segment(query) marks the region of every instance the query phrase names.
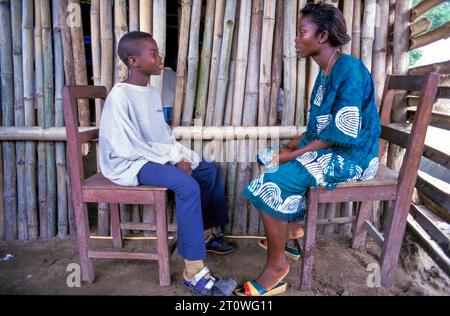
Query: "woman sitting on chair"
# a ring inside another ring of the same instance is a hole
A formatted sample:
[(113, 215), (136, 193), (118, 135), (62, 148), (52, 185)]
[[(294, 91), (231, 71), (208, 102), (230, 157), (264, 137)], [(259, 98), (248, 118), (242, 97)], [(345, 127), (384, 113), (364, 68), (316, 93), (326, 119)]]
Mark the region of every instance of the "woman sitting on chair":
[(374, 86), (370, 73), (360, 60), (350, 55), (342, 54), (339, 49), (350, 41), (342, 13), (332, 5), (319, 3), (306, 5), (301, 11), (302, 15), (296, 40), (297, 57), (302, 58), (311, 57), (320, 67), (311, 96), (306, 132), (280, 149), (269, 148), (258, 155), (258, 162), (266, 167), (268, 171), (256, 177), (244, 191), (244, 195), (260, 210), (267, 238), (264, 245), (267, 249), (267, 257), (265, 267), (257, 279), (246, 282), (235, 293), (239, 295), (253, 296), (278, 294), (285, 292), (287, 284), (282, 281), (289, 272), (289, 265), (284, 254), (289, 255), (287, 240), (302, 235), (297, 221), (306, 213), (305, 195), (309, 187), (326, 186), (330, 191), (339, 183), (366, 180), (374, 177), (378, 168), (378, 141), (380, 134), (380, 123), (374, 96)]

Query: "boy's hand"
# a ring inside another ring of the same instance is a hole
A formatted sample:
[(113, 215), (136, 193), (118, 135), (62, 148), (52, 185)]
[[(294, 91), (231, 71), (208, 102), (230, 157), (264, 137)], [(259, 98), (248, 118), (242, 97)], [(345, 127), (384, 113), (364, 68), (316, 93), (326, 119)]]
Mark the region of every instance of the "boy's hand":
[(193, 165), (189, 162), (184, 160), (182, 160), (176, 164), (176, 166), (186, 172), (190, 175), (192, 174), (192, 170), (191, 165)]

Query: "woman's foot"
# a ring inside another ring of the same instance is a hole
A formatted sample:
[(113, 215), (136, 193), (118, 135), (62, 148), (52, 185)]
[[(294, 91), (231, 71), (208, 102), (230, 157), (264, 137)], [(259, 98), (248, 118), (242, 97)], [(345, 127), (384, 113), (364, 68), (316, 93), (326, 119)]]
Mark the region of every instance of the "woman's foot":
[(264, 288), (264, 289), (268, 291), (275, 287), (278, 283), (284, 279), (289, 272), (289, 264), (286, 262), (277, 266), (270, 266), (266, 265), (263, 271), (255, 281)]
[(298, 222), (289, 222), (287, 228), (287, 240), (291, 240), (298, 239), (302, 238), (304, 235), (304, 231)]

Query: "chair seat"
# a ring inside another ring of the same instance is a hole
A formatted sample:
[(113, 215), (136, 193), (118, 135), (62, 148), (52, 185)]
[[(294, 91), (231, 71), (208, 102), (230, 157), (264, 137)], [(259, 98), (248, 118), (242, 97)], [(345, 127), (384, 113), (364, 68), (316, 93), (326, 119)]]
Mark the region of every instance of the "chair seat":
[(100, 173), (98, 173), (84, 180), (82, 184), (83, 201), (88, 202), (98, 203), (102, 202), (111, 203), (140, 204), (153, 204), (158, 196), (165, 194), (168, 189), (161, 187), (145, 186), (141, 185), (137, 186), (124, 186), (118, 185), (106, 178)]
[(374, 200), (394, 200), (396, 195), (396, 188), (398, 180), (398, 174), (394, 171), (383, 165), (380, 165), (376, 176), (370, 180), (347, 183), (342, 183), (337, 185), (336, 188), (330, 191), (325, 187), (321, 186), (318, 188), (319, 194), (319, 203), (340, 202), (345, 202), (367, 200), (367, 201)]
[(384, 165), (380, 165), (378, 169), (377, 175), (373, 178), (369, 180), (338, 184), (337, 187), (344, 188), (356, 187), (367, 186), (377, 186), (396, 185), (398, 180), (398, 173), (389, 168)]
[(102, 173), (96, 173), (96, 174), (84, 180), (83, 185), (83, 189), (92, 189), (115, 190), (127, 191), (147, 190), (145, 191), (152, 190), (158, 190), (165, 191), (168, 189), (161, 187), (145, 186), (141, 185), (137, 186), (122, 186), (114, 183), (102, 175)]

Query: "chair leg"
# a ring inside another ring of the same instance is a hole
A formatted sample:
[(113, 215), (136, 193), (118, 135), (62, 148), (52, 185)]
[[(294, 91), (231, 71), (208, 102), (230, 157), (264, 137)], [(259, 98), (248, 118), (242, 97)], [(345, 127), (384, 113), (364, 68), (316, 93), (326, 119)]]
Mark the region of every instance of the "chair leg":
[(373, 208), (373, 201), (362, 201), (360, 206), (352, 240), (352, 248), (361, 248), (364, 244), (366, 240), (367, 232), (364, 227), (365, 221), (369, 219)]
[(170, 285), (170, 271), (169, 254), (168, 235), (168, 231), (166, 209), (166, 192), (162, 192), (160, 193), (155, 193), (155, 206), (156, 220), (157, 248), (159, 269), (159, 273), (160, 283), (161, 286), (166, 286)]
[(393, 204), (390, 210), (387, 223), (387, 228), (383, 245), (380, 262), (381, 270), (381, 285), (385, 287), (391, 287), (395, 280), (395, 275), (403, 239), (407, 223), (407, 218), (409, 211), (409, 200), (403, 201), (402, 197), (398, 197), (396, 201)]
[(314, 257), (315, 247), (315, 239), (317, 219), (318, 199), (318, 192), (314, 192), (314, 189), (310, 189), (308, 196), (307, 211), (305, 219), (305, 224), (304, 247), (303, 258), (301, 267), (300, 290), (304, 291), (311, 289), (312, 281), (312, 274)]
[(75, 196), (73, 199), (76, 225), (77, 239), (79, 251), (81, 270), (81, 275), (82, 281), (92, 283), (94, 280), (94, 274), (92, 262), (91, 258), (89, 258), (88, 253), (90, 249), (90, 232), (89, 228), (87, 207), (85, 203), (78, 201)]
[(118, 204), (112, 203), (110, 204), (111, 224), (111, 229), (113, 240), (113, 244), (115, 248), (122, 248), (123, 246), (122, 233), (121, 235), (120, 223), (119, 208)]

